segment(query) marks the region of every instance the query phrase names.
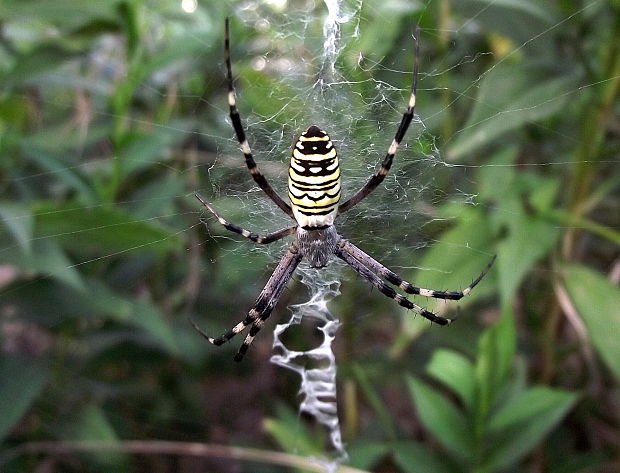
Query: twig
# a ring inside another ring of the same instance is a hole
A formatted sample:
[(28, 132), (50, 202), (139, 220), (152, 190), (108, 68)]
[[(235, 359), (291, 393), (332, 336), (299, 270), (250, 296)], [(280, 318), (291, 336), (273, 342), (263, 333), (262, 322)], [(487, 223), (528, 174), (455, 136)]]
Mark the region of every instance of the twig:
[[(251, 448), (235, 447), (194, 442), (184, 442), (149, 440), (131, 440), (108, 443), (95, 441), (54, 441), (32, 442), (22, 444), (12, 452), (17, 456), (29, 453), (43, 453), (59, 455), (63, 454), (117, 452), (141, 455), (172, 455), (202, 457), (215, 457), (275, 464), (297, 468), (320, 473), (325, 472), (325, 464), (319, 459), (307, 458), (291, 454)], [(367, 473), (369, 472), (346, 466), (340, 466), (335, 473)]]

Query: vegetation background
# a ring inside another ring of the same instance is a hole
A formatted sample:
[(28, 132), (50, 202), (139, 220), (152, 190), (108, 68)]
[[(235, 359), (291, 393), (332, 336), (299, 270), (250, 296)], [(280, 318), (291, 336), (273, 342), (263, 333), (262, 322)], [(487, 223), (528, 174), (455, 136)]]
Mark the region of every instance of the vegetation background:
[[(209, 221), (205, 231), (193, 192), (202, 192), (231, 220), (257, 231), (276, 230), (285, 220), (251, 182), (227, 120), (222, 44), (224, 18), (230, 15), (239, 101), (259, 163), (278, 189), (283, 190), (290, 140), (313, 120), (321, 120), (340, 146), (348, 190), (362, 183), (389, 144), (409, 93), (413, 25), (422, 28), (419, 118), (394, 166), (394, 177), (342, 222), (342, 232), (420, 286), (450, 289), (465, 287), (495, 252), (499, 257), (490, 274), (461, 306), (460, 319), (448, 328), (430, 327), (341, 269), (342, 288), (329, 307), (343, 322), (335, 346), (339, 370), (339, 412), (351, 468), (377, 472), (485, 472), (516, 471), (566, 473), (620, 472), (620, 260), (618, 256), (620, 213), (620, 2), (600, 0), (461, 0), (365, 0), (352, 21), (343, 25), (343, 47), (335, 66), (343, 81), (320, 97), (313, 86), (323, 50), (324, 4), (318, 0), (202, 1), (192, 14), (189, 0), (70, 1), (66, 0), (2, 0), (0, 14), (0, 470), (4, 472), (289, 471), (292, 460), (307, 471), (319, 471), (307, 458), (324, 453), (323, 431), (297, 412), (299, 379), (270, 363), (272, 319), (242, 364), (231, 362), (236, 342), (215, 350), (189, 328), (186, 315), (217, 334), (240, 319), (258, 294), (283, 247), (257, 250)], [(277, 321), (287, 316), (287, 304), (307, 299), (307, 289), (296, 279), (271, 317)], [(313, 328), (305, 326), (290, 336), (292, 346), (312, 346)], [(455, 305), (421, 301), (452, 317)], [(221, 448), (217, 445), (251, 447), (252, 451)]]

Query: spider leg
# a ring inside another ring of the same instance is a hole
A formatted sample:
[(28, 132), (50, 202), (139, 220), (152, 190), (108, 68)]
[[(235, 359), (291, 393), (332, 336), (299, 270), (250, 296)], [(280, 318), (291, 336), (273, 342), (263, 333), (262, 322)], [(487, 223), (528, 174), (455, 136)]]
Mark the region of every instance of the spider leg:
[(221, 345), (243, 331), (251, 324), (251, 327), (238, 352), (234, 357), (235, 361), (241, 361), (248, 349), (254, 338), (270, 315), (274, 307), (281, 296), (294, 271), (301, 260), (302, 256), (296, 244), (292, 244), (289, 248), (272, 274), (245, 319), (241, 321), (219, 337), (215, 338), (210, 336), (205, 332), (189, 317), (189, 321), (198, 332), (202, 336), (210, 343), (217, 346)]
[(410, 97), (406, 111), (404, 113), (394, 138), (382, 163), (378, 171), (370, 177), (363, 187), (355, 194), (345, 202), (339, 205), (338, 211), (338, 215), (342, 214), (354, 206), (358, 203), (379, 186), (389, 172), (395, 155), (409, 127), (414, 116), (416, 100), (416, 96), (419, 64), (419, 30), (417, 27), (414, 35), (415, 45), (415, 52), (413, 78)]
[(337, 256), (343, 260), (357, 272), (362, 277), (378, 289), (380, 292), (394, 300), (401, 306), (411, 310), (429, 320), (442, 325), (450, 324), (452, 320), (437, 315), (418, 305), (413, 303), (403, 296), (397, 293), (392, 287), (387, 284), (372, 271), (350, 254), (342, 249), (339, 244), (334, 252)]
[(439, 291), (417, 287), (404, 280), (398, 275), (347, 240), (341, 240), (341, 246), (342, 250), (379, 275), (384, 278), (390, 283), (397, 286), (405, 292), (410, 294), (441, 299), (458, 300), (469, 294), (472, 290), (484, 277), (488, 273), (496, 258), (495, 254), (490, 261), (478, 276), (471, 284), (461, 291)]
[(236, 94), (233, 81), (230, 52), (229, 25), (228, 16), (225, 21), (225, 52), (226, 74), (228, 86), (228, 100), (230, 112), (230, 118), (241, 149), (245, 157), (246, 164), (254, 180), (258, 185), (279, 208), (291, 217), (294, 218), (291, 206), (282, 199), (269, 184), (264, 175), (260, 172), (254, 159), (248, 142), (245, 133), (236, 104)]
[(298, 226), (295, 226), (284, 228), (272, 233), (262, 236), (244, 229), (235, 224), (229, 222), (219, 215), (219, 213), (205, 200), (199, 195), (195, 193), (195, 196), (203, 205), (218, 221), (221, 224), (228, 230), (247, 238), (256, 243), (263, 244), (268, 244), (279, 240), (295, 232)]

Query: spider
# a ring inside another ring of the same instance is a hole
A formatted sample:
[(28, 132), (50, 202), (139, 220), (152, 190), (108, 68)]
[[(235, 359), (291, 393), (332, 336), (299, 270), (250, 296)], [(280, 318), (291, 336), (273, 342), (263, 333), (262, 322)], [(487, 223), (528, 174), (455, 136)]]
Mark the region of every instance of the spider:
[(395, 154), (407, 131), (414, 116), (418, 75), (419, 49), (418, 30), (414, 34), (415, 48), (413, 79), (409, 101), (393, 140), (379, 168), (353, 196), (341, 204), (341, 183), (337, 152), (327, 133), (318, 126), (312, 125), (301, 134), (293, 148), (288, 174), (288, 190), (289, 204), (278, 195), (258, 168), (247, 140), (237, 107), (231, 66), (229, 22), (228, 17), (225, 22), (225, 58), (230, 118), (248, 169), (255, 182), (280, 209), (296, 221), (295, 225), (261, 236), (225, 220), (210, 203), (197, 194), (195, 196), (210, 213), (228, 230), (259, 244), (269, 244), (295, 233), (295, 237), (245, 318), (219, 337), (213, 338), (206, 333), (190, 318), (191, 325), (211, 344), (219, 346), (251, 326), (235, 357), (235, 361), (241, 361), (255, 337), (267, 320), (299, 263), (304, 259), (314, 268), (323, 268), (333, 255), (341, 259), (373, 286), (400, 305), (439, 325), (448, 325), (452, 320), (437, 315), (416, 304), (397, 292), (390, 284), (409, 294), (442, 299), (458, 300), (469, 294), (488, 272), (495, 259), (495, 255), (472, 283), (461, 291), (439, 291), (414, 286), (338, 234), (334, 225), (336, 218), (357, 204), (379, 186), (389, 171)]

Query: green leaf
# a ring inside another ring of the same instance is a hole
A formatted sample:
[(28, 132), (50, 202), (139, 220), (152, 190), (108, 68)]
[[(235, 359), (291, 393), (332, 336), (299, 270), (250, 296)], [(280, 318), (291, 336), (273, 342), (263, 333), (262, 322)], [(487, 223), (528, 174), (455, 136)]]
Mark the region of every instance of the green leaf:
[(11, 358), (4, 354), (0, 359), (0, 442), (4, 439), (13, 427), (22, 417), (46, 385), (48, 378), (48, 371), (44, 364), (37, 360), (22, 358)]
[(471, 433), (465, 417), (457, 408), (440, 393), (423, 382), (413, 377), (408, 377), (407, 381), (411, 397), (415, 406), (418, 417), (424, 425), (449, 452), (462, 459), (470, 459), (472, 454)]
[(466, 357), (459, 353), (449, 350), (439, 349), (434, 352), (429, 363), (426, 368), (427, 373), (458, 394), (463, 403), (470, 408), (473, 404), (475, 391), (475, 372), (473, 364)]
[[(71, 433), (73, 439), (81, 441), (96, 441), (108, 444), (118, 442), (119, 438), (113, 427), (109, 422), (101, 408), (92, 404), (81, 411), (78, 422), (75, 426), (75, 431)], [(130, 457), (126, 454), (118, 452), (107, 452), (103, 453), (92, 453), (97, 462), (105, 466), (106, 471), (119, 472), (130, 471)]]
[(270, 418), (264, 421), (264, 428), (286, 452), (293, 453), (304, 456), (319, 456), (322, 452), (320, 439), (309, 431), (299, 416), (289, 408), (279, 405), (277, 409), (277, 419)]
[[(542, 387), (536, 387), (528, 390), (522, 395), (501, 408), (491, 420), (488, 427), (495, 432), (494, 440), (487, 442), (492, 448), (485, 462), (485, 471), (497, 471), (513, 465), (524, 456), (533, 450), (542, 440), (562, 419), (577, 400), (577, 395), (569, 392)], [(498, 430), (503, 434), (498, 438)]]
[(352, 442), (347, 444), (346, 448), (349, 459), (346, 463), (355, 468), (366, 470), (372, 469), (379, 461), (379, 460), (389, 452), (389, 447), (387, 443), (382, 441), (376, 442), (359, 441), (357, 442)]
[(77, 289), (84, 289), (84, 284), (79, 273), (58, 243), (50, 239), (39, 239), (32, 242), (32, 251), (25, 253), (20, 251), (16, 251), (11, 247), (0, 250), (0, 254), (5, 261), (25, 271), (35, 271), (63, 282)]
[(5, 202), (0, 202), (0, 217), (19, 245), (24, 253), (28, 254), (31, 250), (31, 241), (33, 233), (33, 217), (31, 211), (24, 205), (16, 204)]
[(527, 123), (534, 122), (551, 116), (563, 109), (569, 98), (568, 93), (575, 90), (577, 84), (575, 76), (567, 75), (557, 77), (541, 76), (539, 69), (525, 70), (522, 64), (509, 64), (505, 62), (494, 67), (483, 78), (475, 104), (467, 123), (447, 152), (450, 160), (457, 160), (474, 153), (484, 146), (492, 142), (506, 133), (517, 129)]
[(352, 372), (365, 398), (377, 416), (378, 422), (385, 433), (390, 439), (397, 439), (396, 429), (391, 416), (382, 398), (377, 394), (364, 369), (357, 364), (353, 363), (352, 366)]
[(620, 344), (617, 339), (620, 332), (620, 289), (601, 274), (587, 267), (574, 264), (563, 267), (565, 286), (569, 295), (585, 324), (592, 342), (598, 353), (620, 383)]
[[(426, 252), (418, 266), (423, 269), (417, 271), (414, 278), (408, 279), (416, 285), (428, 288), (445, 288), (449, 290), (456, 290), (464, 288), (478, 275), (491, 259), (492, 250), (492, 235), (489, 231), (485, 215), (477, 209), (469, 208), (460, 210), (458, 224), (451, 229), (443, 233), (438, 241)], [(493, 286), (490, 282), (493, 277), (493, 268), (469, 296), (460, 301), (461, 306), (470, 302), (476, 298), (493, 291)], [(445, 301), (436, 301), (437, 306)]]
[(479, 341), (477, 358), (475, 370), (476, 378), (476, 400), (475, 422), (479, 429), (486, 421), (487, 415), (494, 403), (498, 394), (502, 389), (512, 364), (514, 356), (516, 343), (516, 334), (513, 315), (510, 309), (505, 308), (499, 322), (493, 327), (484, 332)]
[[(64, 183), (69, 188), (78, 192), (80, 199), (88, 203), (93, 203), (97, 202), (97, 196), (83, 175), (79, 172), (80, 166), (60, 159), (54, 154), (26, 141), (22, 145), (22, 150), (31, 158), (43, 169), (48, 173)], [(60, 140), (59, 136), (61, 136), (66, 140), (68, 139), (62, 134), (56, 133), (55, 140)], [(49, 146), (51, 137), (48, 137), (47, 144)]]
[(428, 447), (416, 442), (400, 442), (393, 445), (392, 446), (395, 461), (405, 473), (453, 473), (454, 469), (450, 467), (446, 461), (445, 456), (431, 451)]
[(100, 206), (86, 207), (75, 202), (61, 203), (59, 204), (48, 202), (32, 206), (35, 214), (37, 235), (49, 238), (53, 237), (66, 248), (81, 254), (110, 256), (121, 253), (126, 254), (132, 252), (164, 252), (181, 248), (181, 240), (179, 234), (167, 229), (155, 219), (139, 219), (117, 208)]
[(577, 395), (549, 388), (545, 386), (531, 387), (518, 396), (499, 408), (490, 419), (487, 427), (490, 432), (503, 430), (512, 428), (518, 424), (532, 422), (534, 418), (545, 415), (549, 411), (559, 404), (563, 404), (567, 402), (573, 402)]

